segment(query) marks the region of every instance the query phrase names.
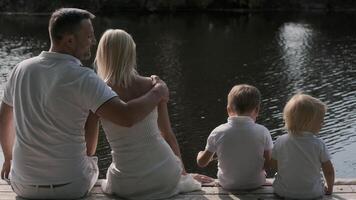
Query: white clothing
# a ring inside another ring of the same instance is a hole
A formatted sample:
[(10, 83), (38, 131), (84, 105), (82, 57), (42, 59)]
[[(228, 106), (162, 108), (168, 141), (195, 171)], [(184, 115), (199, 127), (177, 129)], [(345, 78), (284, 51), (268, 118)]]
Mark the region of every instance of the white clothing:
[[(185, 192), (200, 189), (200, 185), (187, 188), (179, 184), (181, 179), (182, 168), (182, 164), (180, 160), (174, 153), (168, 144), (163, 138), (160, 133), (157, 122), (158, 113), (156, 108), (141, 121), (130, 128), (118, 126), (106, 120), (102, 119), (102, 125), (106, 134), (107, 138), (112, 150), (112, 155), (113, 161), (107, 172), (107, 180), (103, 182), (102, 187), (104, 192), (129, 199), (158, 199), (167, 198), (181, 192)], [(180, 191), (180, 188), (185, 189), (185, 191)]]
[(18, 64), (13, 70), (5, 89), (3, 101), (13, 107), (16, 136), (13, 153), (12, 169), (10, 174), (12, 182), (27, 185), (41, 185), (69, 183), (86, 177), (91, 173), (90, 160), (86, 155), (86, 146), (84, 134), (84, 126), (90, 110), (94, 112), (105, 102), (117, 95), (89, 68), (82, 67), (80, 61), (74, 57), (69, 55), (51, 52), (42, 52), (39, 56), (28, 59)]
[(325, 144), (322, 140), (316, 137), (313, 133), (304, 132), (298, 135), (285, 134), (281, 136), (276, 140), (272, 153), (272, 159), (276, 160), (278, 164), (278, 171), (273, 184), (274, 191), (279, 195), (284, 197), (305, 199), (316, 198), (324, 194), (324, 184), (321, 172), (321, 164), (331, 159)]
[(83, 197), (93, 188), (98, 178), (99, 170), (97, 164), (97, 157), (89, 157), (90, 167), (91, 171), (84, 177), (82, 177), (71, 182), (60, 185), (52, 185), (54, 184), (46, 185), (26, 185), (19, 183), (11, 182), (11, 185), (15, 193), (22, 197), (25, 197), (29, 199), (75, 199)]
[(273, 145), (270, 133), (267, 128), (254, 122), (252, 118), (243, 116), (228, 117), (228, 122), (219, 126), (212, 131), (208, 138), (206, 148), (205, 150), (213, 153), (217, 152), (218, 162), (218, 171), (217, 176), (220, 184), (223, 188), (232, 190), (235, 189), (248, 189), (260, 187), (261, 185), (265, 183), (265, 172), (263, 168), (264, 164), (264, 152), (272, 149)]

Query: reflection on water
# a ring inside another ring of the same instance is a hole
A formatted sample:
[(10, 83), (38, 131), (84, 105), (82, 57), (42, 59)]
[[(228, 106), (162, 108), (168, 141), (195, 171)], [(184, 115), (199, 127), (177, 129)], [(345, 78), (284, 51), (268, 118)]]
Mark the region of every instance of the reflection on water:
[[(205, 169), (199, 169), (195, 163), (196, 153), (205, 147), (206, 139), (212, 129), (226, 121), (226, 95), (233, 85), (239, 83), (248, 83), (256, 86), (260, 89), (263, 96), (262, 110), (258, 121), (270, 129), (273, 139), (284, 133), (281, 113), (285, 103), (293, 94), (303, 91), (319, 98), (329, 105), (324, 127), (319, 135), (326, 143), (332, 154), (336, 169), (337, 177), (356, 177), (356, 162), (354, 158), (356, 135), (356, 35), (352, 25), (356, 20), (356, 15), (339, 13), (332, 15), (313, 14), (309, 15), (262, 14), (256, 15), (147, 15), (125, 14), (112, 18), (98, 17), (94, 23), (98, 38), (106, 28), (123, 28), (133, 35), (137, 45), (138, 55), (138, 70), (144, 75), (157, 74), (168, 83), (171, 93), (171, 100), (169, 106), (173, 129), (176, 134), (182, 150), (183, 159), (188, 170), (215, 176), (217, 168), (214, 164)], [(15, 66), (19, 61), (37, 54), (42, 50), (48, 49), (47, 27), (47, 17), (28, 17), (24, 20), (20, 17), (2, 17), (0, 19), (0, 70), (1, 74), (0, 81), (1, 92), (11, 67)], [(102, 133), (97, 150), (102, 178), (111, 161), (110, 149)]]
[(304, 81), (304, 74), (308, 67), (311, 67), (308, 62), (310, 58), (309, 55), (312, 48), (313, 36), (313, 29), (309, 28), (307, 24), (290, 23), (286, 23), (279, 29), (279, 38), (278, 42), (280, 46), (281, 52), (281, 59), (284, 63), (283, 64), (284, 69), (280, 70), (288, 77), (288, 80), (295, 79), (290, 86), (291, 91), (296, 91), (300, 90), (297, 85), (303, 85)]

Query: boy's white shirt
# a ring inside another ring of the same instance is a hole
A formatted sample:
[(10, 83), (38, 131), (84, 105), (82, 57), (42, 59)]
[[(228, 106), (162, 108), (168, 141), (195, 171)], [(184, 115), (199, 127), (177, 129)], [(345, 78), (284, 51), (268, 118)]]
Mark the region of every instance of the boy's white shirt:
[(226, 189), (245, 189), (258, 187), (265, 183), (265, 171), (263, 170), (264, 162), (264, 151), (272, 150), (273, 144), (270, 133), (267, 128), (254, 122), (252, 118), (244, 116), (234, 116), (228, 118), (228, 122), (217, 127), (213, 130), (208, 138), (207, 144), (205, 150), (217, 154), (218, 158), (218, 173), (217, 175), (221, 186)]
[(313, 133), (305, 132), (295, 137), (289, 134), (281, 135), (276, 141), (272, 153), (272, 158), (278, 162), (278, 171), (273, 186), (276, 193), (284, 197), (297, 198), (314, 198), (324, 194), (324, 184), (321, 172), (321, 165), (322, 163), (330, 160), (330, 156), (325, 144), (322, 140), (316, 137)]

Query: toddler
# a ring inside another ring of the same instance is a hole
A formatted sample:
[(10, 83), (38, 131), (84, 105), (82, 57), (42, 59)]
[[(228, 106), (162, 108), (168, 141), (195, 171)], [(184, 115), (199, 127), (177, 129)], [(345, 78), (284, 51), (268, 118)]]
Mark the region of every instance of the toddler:
[[(288, 134), (281, 135), (276, 141), (272, 153), (272, 167), (278, 171), (273, 184), (274, 191), (278, 195), (286, 198), (309, 199), (321, 197), (324, 193), (331, 194), (333, 190), (334, 178), (334, 171), (333, 166), (330, 160), (330, 156), (325, 144), (322, 140), (316, 137), (322, 126), (326, 109), (326, 105), (319, 100), (308, 95), (302, 94), (297, 94), (291, 98), (284, 108), (283, 116)], [(326, 180), (327, 186), (324, 187), (323, 179), (321, 172), (322, 170)]]

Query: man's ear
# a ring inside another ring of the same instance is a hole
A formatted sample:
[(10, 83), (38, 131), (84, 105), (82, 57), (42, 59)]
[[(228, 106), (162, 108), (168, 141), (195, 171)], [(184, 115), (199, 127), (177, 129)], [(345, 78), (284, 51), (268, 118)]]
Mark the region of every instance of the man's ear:
[(259, 115), (260, 107), (260, 105), (258, 105), (254, 110), (256, 117)]
[(63, 42), (63, 46), (64, 44), (68, 49), (72, 50), (75, 49), (76, 41), (74, 34), (67, 33), (65, 34), (64, 34), (62, 42)]

